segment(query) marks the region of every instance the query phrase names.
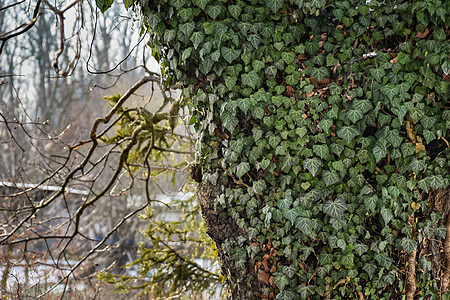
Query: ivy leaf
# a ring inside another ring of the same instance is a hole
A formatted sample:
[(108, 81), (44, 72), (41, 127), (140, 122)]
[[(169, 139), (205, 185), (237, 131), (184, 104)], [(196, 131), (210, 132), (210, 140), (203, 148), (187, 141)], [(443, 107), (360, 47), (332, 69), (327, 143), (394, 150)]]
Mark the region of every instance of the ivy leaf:
[(355, 126), (343, 126), (337, 131), (337, 135), (349, 143), (357, 136), (360, 134), (358, 130)]
[(103, 13), (111, 7), (114, 2), (114, 0), (96, 0), (96, 4), (97, 6), (100, 10)]
[(403, 248), (408, 254), (417, 249), (417, 242), (414, 241), (410, 239), (405, 237), (406, 238), (402, 238), (401, 244)]
[(225, 79), (225, 83), (226, 87), (230, 90), (236, 85), (237, 78), (235, 77), (230, 76), (226, 76)]
[(303, 300), (307, 299), (309, 296), (313, 295), (315, 291), (315, 287), (313, 286), (308, 286), (301, 284), (298, 287), (298, 292), (300, 296), (300, 299)]
[(337, 218), (341, 217), (343, 213), (347, 210), (347, 206), (343, 199), (342, 198), (338, 198), (333, 201), (334, 200), (330, 200), (324, 203), (323, 207), (323, 211), (327, 214), (332, 217)]
[(378, 201), (378, 199), (377, 195), (374, 195), (370, 197), (365, 199), (364, 204), (366, 209), (368, 209), (374, 213), (376, 209)]
[(284, 217), (289, 220), (293, 223), (294, 223), (296, 219), (299, 215), (299, 214), (296, 208), (293, 208), (286, 211), (285, 210)]
[(284, 1), (285, 0), (266, 0), (265, 3), (268, 8), (272, 10), (272, 12), (276, 13), (277, 11), (283, 7)]
[(417, 174), (418, 173), (424, 169), (426, 165), (425, 161), (416, 159), (417, 158), (413, 158), (411, 161), (410, 165), (409, 165), (411, 170), (415, 173)]
[(436, 119), (435, 117), (427, 116), (423, 116), (420, 121), (423, 126), (424, 129), (429, 129), (433, 127), (436, 121)]
[(281, 55), (281, 57), (283, 60), (284, 61), (289, 65), (290, 64), (294, 61), (295, 57), (295, 54), (292, 52), (283, 52)]
[(187, 21), (191, 18), (192, 14), (192, 8), (182, 8), (180, 9), (179, 10), (179, 14), (182, 19), (186, 22)]
[(273, 136), (270, 136), (268, 140), (270, 146), (271, 144), (272, 148), (276, 148), (276, 147), (279, 143), (281, 141), (281, 137), (280, 137), (276, 135), (271, 135)]
[(245, 175), (249, 170), (250, 172), (250, 164), (247, 162), (241, 162), (237, 167), (236, 171), (236, 175), (240, 178)]
[(238, 19), (239, 15), (241, 14), (242, 8), (238, 5), (230, 5), (229, 7), (228, 5), (228, 10), (232, 16), (236, 19)]
[(352, 123), (356, 123), (358, 121), (363, 118), (363, 114), (358, 110), (354, 109), (356, 110), (350, 110), (347, 112), (347, 116)]
[(373, 68), (375, 69), (371, 69), (370, 71), (372, 75), (378, 82), (382, 82), (383, 77), (385, 76), (385, 72), (383, 68)]
[(381, 147), (377, 145), (377, 146), (374, 147), (373, 150), (372, 150), (375, 157), (375, 160), (377, 163), (388, 154), (386, 150)]
[(279, 199), (277, 202), (277, 207), (280, 209), (287, 209), (291, 206), (292, 202), (293, 202), (291, 197), (284, 197), (286, 198)]
[(329, 130), (333, 124), (333, 120), (331, 119), (322, 119), (319, 124), (320, 128), (322, 128), (325, 132), (329, 133)]
[(314, 228), (315, 224), (316, 223), (312, 220), (308, 218), (304, 217), (298, 217), (295, 224), (296, 228), (298, 229), (305, 234), (309, 235), (310, 234), (311, 234)]
[(233, 132), (236, 127), (239, 123), (239, 122), (237, 118), (234, 114), (227, 110), (226, 110), (222, 113), (221, 118), (221, 119), (225, 128), (229, 130), (231, 132)]
[(365, 253), (368, 249), (368, 246), (365, 244), (357, 243), (353, 246), (355, 247), (355, 252), (360, 256)]
[(229, 145), (230, 149), (234, 151), (238, 154), (241, 154), (242, 150), (244, 146), (244, 142), (243, 139), (235, 139), (237, 140), (232, 140)]
[(306, 169), (314, 176), (316, 175), (318, 171), (322, 164), (321, 160), (318, 158), (313, 158), (309, 159), (305, 159), (303, 162), (303, 165), (305, 169)]
[(426, 178), (428, 184), (433, 190), (438, 189), (438, 188), (443, 186), (444, 185), (444, 181), (442, 175), (431, 175)]
[(193, 33), (190, 39), (192, 42), (195, 50), (196, 49), (197, 49), (200, 44), (205, 38), (205, 34), (203, 32), (199, 31)]
[(191, 54), (193, 49), (192, 47), (188, 47), (187, 49), (183, 50), (181, 58), (182, 61), (184, 61), (188, 58), (189, 58)]
[(251, 107), (251, 103), (250, 98), (241, 98), (236, 101), (238, 107), (246, 114), (247, 114), (247, 112), (250, 108)]
[(377, 266), (375, 264), (367, 263), (365, 265), (364, 263), (363, 270), (366, 271), (368, 273), (370, 278), (372, 279), (373, 276), (377, 268)]
[(295, 275), (297, 270), (296, 271), (296, 266), (292, 264), (293, 265), (289, 265), (283, 266), (282, 271), (282, 272), (290, 278), (291, 278)]
[(373, 107), (371, 101), (367, 100), (357, 100), (353, 101), (353, 108), (360, 111), (363, 115), (364, 114), (370, 111)]
[(258, 37), (260, 36), (256, 34), (252, 34), (248, 36), (248, 42), (249, 40), (251, 44), (254, 48), (258, 48), (259, 45), (262, 41), (260, 37)]
[(220, 5), (211, 5), (207, 7), (205, 11), (212, 19), (216, 19), (220, 14), (222, 9), (222, 6)]
[(253, 187), (252, 187), (254, 192), (259, 195), (262, 195), (265, 188), (266, 188), (266, 184), (265, 180), (258, 180), (253, 182)]
[(174, 6), (177, 9), (181, 9), (179, 8), (183, 7), (186, 2), (186, 0), (171, 0), (170, 3), (170, 5)]
[(289, 285), (289, 277), (283, 274), (281, 274), (274, 277), (274, 281), (275, 285), (279, 288), (280, 291), (283, 291), (285, 288), (285, 286)]
[(326, 186), (329, 186), (338, 183), (340, 179), (339, 174), (335, 172), (325, 171), (323, 171), (322, 174), (322, 179)]
[(330, 145), (330, 149), (335, 155), (340, 156), (344, 149), (344, 146), (340, 144), (334, 143)]
[(324, 159), (328, 156), (329, 152), (329, 149), (327, 145), (325, 144), (315, 144), (317, 145), (313, 145), (313, 152), (319, 156), (320, 158)]
[(180, 25), (179, 28), (182, 33), (188, 38), (190, 38), (195, 27), (195, 26), (194, 22), (188, 22), (190, 23), (185, 23)]
[(433, 234), (444, 239), (446, 238), (447, 232), (446, 228), (443, 226), (438, 227), (433, 229)]
[(240, 56), (241, 50), (239, 49), (237, 50), (225, 47), (222, 47), (221, 50), (222, 55), (227, 62), (231, 64), (232, 62)]
[(327, 67), (332, 67), (338, 64), (339, 63), (338, 59), (337, 59), (332, 55), (334, 54), (329, 53), (326, 58), (326, 63)]
[(398, 90), (394, 84), (389, 84), (382, 87), (381, 90), (383, 93), (385, 95), (391, 100), (398, 94)]
[(248, 73), (244, 74), (241, 75), (242, 83), (249, 86), (255, 89), (259, 81), (259, 77), (257, 73), (253, 70)]
[(321, 67), (319, 68), (312, 68), (311, 72), (311, 76), (314, 77), (315, 80), (317, 80), (317, 82), (321, 82), (323, 79), (329, 75), (328, 69), (325, 67)]
[(386, 225), (393, 219), (393, 215), (391, 209), (386, 208), (382, 208), (380, 214), (381, 212), (381, 214)]

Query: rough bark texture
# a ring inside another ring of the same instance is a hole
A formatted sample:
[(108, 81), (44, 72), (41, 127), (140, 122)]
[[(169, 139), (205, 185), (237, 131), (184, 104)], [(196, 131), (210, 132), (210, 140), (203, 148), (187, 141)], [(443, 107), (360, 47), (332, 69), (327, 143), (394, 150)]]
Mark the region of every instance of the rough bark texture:
[(429, 210), (429, 214), (432, 212), (438, 212), (443, 216), (436, 225), (439, 226), (445, 226), (447, 231), (446, 238), (436, 237), (432, 239), (424, 241), (423, 249), (418, 258), (419, 259), (424, 255), (430, 257), (432, 265), (432, 276), (436, 279), (435, 288), (440, 290), (441, 296), (449, 292), (450, 276), (450, 188), (445, 189), (438, 189), (430, 194), (428, 198), (428, 202), (430, 206)]
[(231, 290), (230, 295), (232, 299), (259, 299), (262, 287), (255, 270), (248, 262), (246, 268), (243, 270), (237, 266), (231, 258), (231, 253), (227, 253), (223, 246), (225, 240), (237, 240), (239, 236), (245, 236), (246, 232), (239, 228), (231, 217), (225, 218), (221, 217), (214, 209), (214, 202), (216, 198), (221, 192), (221, 186), (216, 186), (204, 182), (199, 184), (197, 191), (197, 198), (199, 202), (203, 217), (207, 224), (208, 228), (207, 233), (214, 241), (218, 250), (221, 264), (222, 273), (225, 277), (227, 283)]

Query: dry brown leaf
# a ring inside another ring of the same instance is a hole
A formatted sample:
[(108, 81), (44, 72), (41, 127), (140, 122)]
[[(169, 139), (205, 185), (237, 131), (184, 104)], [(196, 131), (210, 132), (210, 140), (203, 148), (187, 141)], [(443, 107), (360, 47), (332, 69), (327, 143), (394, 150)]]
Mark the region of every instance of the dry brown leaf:
[(422, 32), (418, 31), (415, 36), (417, 38), (425, 38), (429, 35), (429, 31), (427, 27), (424, 32)]
[(259, 276), (259, 280), (266, 284), (267, 285), (269, 285), (269, 281), (270, 277), (269, 274), (262, 270), (260, 270)]
[(320, 84), (325, 85), (327, 85), (331, 83), (331, 80), (328, 78), (324, 78), (320, 83)]

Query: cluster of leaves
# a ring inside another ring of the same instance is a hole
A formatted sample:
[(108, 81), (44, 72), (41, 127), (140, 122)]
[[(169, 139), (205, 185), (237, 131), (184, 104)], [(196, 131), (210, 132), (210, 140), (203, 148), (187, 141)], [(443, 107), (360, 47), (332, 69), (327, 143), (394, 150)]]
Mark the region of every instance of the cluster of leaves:
[(422, 298), (438, 299), (439, 293), (432, 271), (425, 245), (429, 239), (443, 240), (447, 230), (439, 224), (442, 217), (428, 201), (429, 192), (448, 186), (450, 152), (448, 146), (450, 119), (449, 100), (449, 3), (438, 0), (408, 1), (242, 0), (165, 0), (153, 1), (139, 0), (128, 5), (137, 5), (145, 17), (152, 36), (151, 42), (155, 57), (161, 61), (167, 84), (182, 83), (184, 97), (190, 101), (193, 122), (201, 133), (201, 161), (204, 167), (204, 181), (224, 186), (224, 192), (216, 199), (216, 210), (224, 217), (230, 216), (248, 235), (224, 241), (222, 249), (239, 267), (257, 266), (261, 281), (267, 286), (262, 293), (265, 297), (281, 299), (304, 299), (312, 295), (342, 299), (367, 296), (383, 299), (399, 298), (405, 291), (408, 256), (422, 249), (417, 258), (418, 273), (416, 285)]

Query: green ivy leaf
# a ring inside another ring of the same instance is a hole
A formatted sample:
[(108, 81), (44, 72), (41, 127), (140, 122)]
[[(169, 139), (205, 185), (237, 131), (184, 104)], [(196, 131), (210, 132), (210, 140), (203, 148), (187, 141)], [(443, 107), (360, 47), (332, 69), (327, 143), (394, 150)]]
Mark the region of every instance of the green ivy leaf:
[(371, 101), (367, 100), (354, 100), (352, 104), (354, 109), (357, 110), (358, 110), (363, 114), (367, 113), (368, 112), (373, 108), (372, 103)]
[(283, 274), (279, 274), (274, 277), (274, 282), (276, 286), (277, 286), (280, 291), (282, 291), (286, 288), (285, 287), (289, 285), (289, 277)]
[(298, 229), (305, 234), (309, 235), (310, 234), (311, 234), (315, 226), (315, 222), (312, 220), (308, 218), (304, 217), (298, 217), (295, 223), (296, 228)]
[(305, 169), (306, 169), (314, 176), (316, 176), (317, 173), (322, 164), (321, 160), (318, 158), (309, 158), (311, 159), (306, 159), (303, 161), (303, 165)]
[(262, 195), (264, 190), (266, 187), (266, 181), (264, 180), (253, 181), (253, 187), (252, 187), (254, 192), (259, 195)]
[(177, 10), (184, 6), (186, 2), (186, 0), (170, 0), (170, 5), (175, 7)]
[(212, 19), (216, 19), (220, 14), (222, 10), (223, 5), (211, 5), (207, 6), (207, 7), (205, 11)]
[(236, 175), (240, 178), (245, 175), (249, 170), (250, 172), (250, 164), (247, 162), (241, 162), (237, 167), (236, 171)]
[(444, 181), (442, 175), (431, 175), (426, 178), (426, 179), (429, 186), (434, 190), (439, 188), (443, 186), (444, 186)]
[(376, 209), (378, 201), (378, 199), (377, 195), (373, 195), (373, 196), (366, 198), (364, 202), (365, 208), (368, 209), (374, 213)]
[(409, 165), (411, 170), (417, 174), (418, 173), (424, 169), (426, 165), (425, 161), (416, 159), (417, 158), (413, 158), (411, 161), (410, 165)]
[(377, 145), (373, 149), (373, 153), (375, 157), (375, 160), (377, 163), (388, 154), (386, 150), (381, 147)]
[(338, 64), (339, 62), (339, 60), (334, 57), (333, 54), (329, 53), (326, 58), (326, 63), (327, 67), (332, 67)]
[(183, 20), (184, 21), (186, 22), (187, 21), (191, 18), (192, 14), (192, 8), (180, 8), (178, 12), (180, 16)]
[(221, 50), (222, 55), (227, 62), (231, 64), (232, 62), (240, 56), (241, 50), (239, 49), (237, 50), (225, 47), (222, 47)]
[(247, 112), (250, 108), (251, 107), (251, 103), (250, 98), (241, 98), (236, 101), (238, 107), (246, 114), (247, 114)]
[(355, 252), (360, 256), (366, 252), (367, 252), (368, 248), (368, 246), (364, 244), (358, 243), (357, 242), (354, 246), (355, 248)]
[(296, 273), (297, 269), (296, 266), (292, 264), (293, 265), (287, 265), (283, 266), (282, 271), (282, 272), (290, 278), (294, 278), (293, 277)]
[(350, 110), (347, 112), (347, 116), (352, 123), (355, 123), (363, 118), (363, 114), (358, 110), (354, 109), (356, 110)]
[(273, 136), (270, 136), (268, 140), (270, 146), (271, 144), (272, 148), (276, 148), (280, 141), (281, 141), (281, 137), (280, 137), (276, 135), (271, 135)]
[(232, 133), (239, 123), (239, 122), (236, 116), (231, 112), (227, 110), (226, 109), (223, 113), (222, 112), (221, 119), (225, 128), (229, 130)]
[(337, 135), (349, 143), (357, 136), (360, 134), (360, 133), (356, 127), (354, 126), (343, 126), (337, 131)]
[(401, 244), (403, 248), (408, 254), (417, 249), (417, 242), (405, 237), (406, 238), (402, 238)]
[(381, 90), (385, 96), (386, 95), (391, 101), (397, 94), (398, 96), (398, 88), (393, 84), (389, 84), (382, 87)]
[(372, 75), (378, 82), (382, 82), (383, 77), (385, 76), (385, 72), (383, 68), (373, 68), (375, 69), (371, 69), (370, 71)]
[(289, 220), (293, 223), (294, 223), (296, 219), (299, 215), (298, 212), (296, 208), (292, 208), (284, 212), (284, 217)]
[(284, 4), (284, 0), (265, 0), (265, 3), (268, 8), (272, 10), (272, 12), (276, 13), (278, 10), (282, 8)]
[(365, 265), (364, 263), (363, 270), (367, 272), (370, 278), (372, 279), (372, 278), (374, 274), (377, 269), (377, 266), (374, 264), (370, 263), (366, 263)]
[(328, 156), (329, 152), (329, 149), (327, 145), (325, 144), (315, 144), (317, 145), (313, 145), (313, 152), (319, 156), (320, 158), (324, 159)]
[(252, 34), (248, 36), (248, 42), (249, 40), (251, 44), (254, 48), (258, 48), (259, 45), (262, 41), (259, 35), (257, 34)]
[(253, 70), (249, 72), (241, 75), (242, 83), (251, 87), (255, 89), (258, 84), (259, 80), (259, 77), (257, 73)]
[(321, 67), (319, 68), (312, 68), (311, 72), (311, 76), (316, 80), (318, 81), (316, 82), (321, 82), (325, 77), (329, 76), (329, 72), (327, 68), (325, 67)]
[(277, 207), (280, 209), (286, 209), (290, 208), (290, 207), (292, 203), (293, 202), (291, 197), (284, 197), (286, 198), (279, 199), (277, 202)]
[(114, 2), (114, 0), (96, 0), (96, 5), (100, 10), (103, 13), (111, 7)]
[(229, 7), (228, 5), (228, 10), (232, 16), (236, 19), (238, 19), (239, 15), (241, 14), (242, 8), (238, 5), (230, 5)]
[(387, 208), (382, 208), (380, 214), (381, 212), (381, 214), (386, 225), (388, 225), (389, 222), (393, 219), (393, 215), (391, 209)]
[(190, 39), (192, 42), (195, 50), (196, 49), (197, 49), (200, 44), (201, 43), (202, 43), (205, 38), (205, 34), (203, 32), (199, 31), (193, 33)]
[(347, 210), (347, 206), (343, 199), (342, 198), (338, 198), (333, 201), (334, 200), (330, 200), (324, 203), (323, 207), (323, 211), (327, 214), (332, 217), (337, 218), (341, 217), (343, 213)]
[[(310, 285), (311, 286), (307, 286), (303, 284), (300, 284), (298, 287), (298, 292), (301, 300), (304, 300), (308, 298), (309, 296), (314, 295), (315, 291), (315, 287)], [(296, 299), (298, 298), (293, 298)]]

